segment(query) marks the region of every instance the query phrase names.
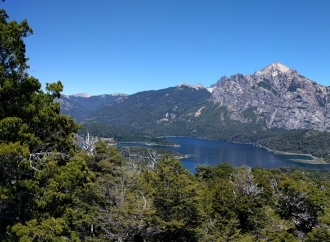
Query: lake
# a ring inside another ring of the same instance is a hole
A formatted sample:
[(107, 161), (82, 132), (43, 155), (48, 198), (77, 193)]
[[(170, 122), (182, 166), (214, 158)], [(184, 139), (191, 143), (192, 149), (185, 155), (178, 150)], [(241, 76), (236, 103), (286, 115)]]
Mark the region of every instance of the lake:
[[(239, 166), (244, 165), (252, 167), (274, 168), (283, 167), (290, 167), (294, 166), (312, 169), (330, 169), (330, 165), (316, 164), (311, 164), (294, 161), (295, 159), (304, 160), (311, 160), (310, 156), (300, 155), (291, 155), (277, 154), (270, 152), (263, 148), (256, 147), (252, 145), (242, 144), (237, 144), (229, 143), (224, 141), (185, 137), (164, 137), (180, 145), (176, 147), (166, 146), (165, 148), (175, 152), (178, 152), (188, 157), (181, 160), (181, 163), (189, 170), (194, 171), (195, 166), (203, 164), (213, 166), (215, 166), (225, 162), (233, 166)], [(164, 146), (150, 145), (146, 145), (134, 143), (135, 144), (121, 144), (127, 146), (141, 146), (153, 148), (164, 148)]]

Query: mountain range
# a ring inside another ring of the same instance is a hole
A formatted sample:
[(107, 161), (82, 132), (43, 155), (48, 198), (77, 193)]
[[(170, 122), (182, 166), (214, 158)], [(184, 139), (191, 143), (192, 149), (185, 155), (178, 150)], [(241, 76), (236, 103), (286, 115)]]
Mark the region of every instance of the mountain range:
[(95, 96), (77, 95), (64, 95), (58, 100), (61, 104), (63, 113), (71, 115), (78, 121), (82, 123), (93, 122), (117, 126), (130, 131), (160, 135), (185, 135), (212, 138), (229, 138), (225, 135), (229, 132), (229, 136), (243, 132), (257, 132), (261, 130), (270, 130), (274, 128), (287, 130), (308, 129), (326, 131), (330, 129), (330, 120), (329, 105), (330, 88), (321, 85), (301, 75), (295, 70), (287, 67), (280, 63), (274, 63), (250, 75), (237, 74), (230, 77), (224, 76), (216, 83), (207, 89), (200, 84), (193, 86), (188, 84), (184, 84), (159, 90), (145, 91), (136, 93), (131, 95), (117, 94)]

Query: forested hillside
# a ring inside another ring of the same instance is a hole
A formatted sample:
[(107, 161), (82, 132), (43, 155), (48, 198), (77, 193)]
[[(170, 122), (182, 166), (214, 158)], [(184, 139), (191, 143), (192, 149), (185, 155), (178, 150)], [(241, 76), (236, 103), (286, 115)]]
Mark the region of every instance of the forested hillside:
[(110, 138), (115, 142), (141, 142), (150, 144), (169, 145), (174, 145), (174, 143), (164, 138), (157, 137), (152, 135), (142, 134), (138, 134), (131, 132), (129, 132), (120, 128), (113, 126), (93, 122), (89, 123), (88, 122), (83, 124), (81, 129), (77, 132), (82, 136), (85, 136), (87, 132), (88, 133), (93, 136), (103, 138)]
[(237, 134), (232, 136), (228, 141), (232, 142), (243, 143), (248, 143), (253, 144), (257, 146), (265, 147), (274, 151), (279, 151), (295, 153), (306, 154), (310, 154), (316, 157), (322, 158), (325, 162), (330, 163), (330, 133), (313, 130), (292, 130), (274, 129), (265, 131), (252, 133), (248, 132)]
[[(187, 121), (189, 122), (190, 117), (185, 117), (192, 108), (198, 107), (207, 102), (207, 99), (210, 98), (211, 94), (206, 88), (200, 87), (194, 87), (183, 84), (175, 87), (171, 87), (159, 90), (145, 91), (136, 93), (128, 96), (123, 100), (116, 101), (103, 106), (92, 113), (81, 123), (83, 123), (91, 121), (120, 127), (126, 130), (137, 132), (137, 133), (160, 134), (164, 135), (164, 130), (169, 132), (174, 123), (175, 124), (179, 123), (187, 126)], [(196, 111), (190, 114), (194, 117)], [(191, 130), (187, 129), (187, 133)]]

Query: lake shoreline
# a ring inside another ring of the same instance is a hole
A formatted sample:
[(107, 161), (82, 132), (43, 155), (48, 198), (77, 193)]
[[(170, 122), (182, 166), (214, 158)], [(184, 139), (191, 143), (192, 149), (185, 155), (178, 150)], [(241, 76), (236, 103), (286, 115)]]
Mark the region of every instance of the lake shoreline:
[(181, 145), (175, 144), (171, 145), (161, 144), (156, 143), (140, 142), (117, 142), (117, 144), (142, 144), (148, 146), (157, 146), (172, 147), (178, 147)]
[[(224, 141), (233, 144), (239, 144), (250, 145), (256, 147), (265, 149), (269, 152), (279, 155), (294, 155), (305, 156), (311, 158), (310, 160), (302, 159), (289, 159), (293, 162), (309, 164), (314, 165), (329, 165), (329, 163), (326, 163), (324, 159), (319, 157), (316, 157), (310, 154), (306, 154), (291, 152), (282, 151), (269, 149), (270, 148), (265, 147), (252, 143), (244, 143), (230, 142), (226, 140), (211, 139), (209, 138), (202, 137), (182, 136), (176, 136), (173, 135), (169, 136), (160, 136), (163, 138), (172, 138), (170, 137), (177, 138), (194, 138), (208, 140), (220, 141)], [(179, 144), (171, 145), (159, 144), (155, 143), (141, 142), (118, 142), (118, 144), (141, 144), (147, 146), (153, 146), (174, 147), (180, 147), (180, 145)], [(184, 156), (177, 159), (184, 159), (189, 157)]]
[(260, 167), (268, 169), (275, 169), (281, 167), (302, 167), (308, 169), (330, 169), (330, 164), (325, 163), (322, 159), (319, 159), (307, 154), (301, 154), (286, 152), (276, 151), (252, 144), (247, 144), (231, 143), (225, 140), (221, 140), (183, 136), (166, 136), (169, 140), (179, 145), (177, 147), (169, 146), (150, 146), (140, 142), (129, 143), (123, 141), (121, 145), (128, 146), (143, 146), (147, 148), (162, 148), (167, 149), (175, 153), (180, 153), (175, 157), (189, 170), (195, 173), (195, 167), (198, 165), (216, 166), (222, 163), (227, 163), (235, 167), (243, 165), (254, 167)]
[[(306, 156), (311, 158), (311, 160), (299, 159), (291, 159), (291, 161), (296, 162), (309, 164), (322, 165), (329, 165), (329, 163), (326, 163), (324, 159), (325, 158), (316, 157), (310, 154), (306, 154), (290, 152), (275, 150), (270, 149), (266, 147), (261, 146), (254, 143), (244, 143), (230, 142), (226, 140), (218, 140), (220, 141), (224, 141), (233, 144), (242, 144), (251, 145), (259, 148), (263, 148), (272, 153), (280, 155), (299, 155)], [(170, 137), (180, 137), (195, 138), (207, 140), (216, 140), (218, 139), (213, 139), (202, 137), (182, 136), (162, 136), (163, 138)]]

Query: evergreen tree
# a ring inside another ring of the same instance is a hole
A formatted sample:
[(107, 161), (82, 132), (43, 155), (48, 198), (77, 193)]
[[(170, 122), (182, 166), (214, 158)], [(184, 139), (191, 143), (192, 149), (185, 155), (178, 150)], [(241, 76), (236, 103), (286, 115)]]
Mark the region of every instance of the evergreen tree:
[(205, 189), (189, 171), (185, 169), (181, 163), (173, 157), (169, 156), (165, 156), (159, 161), (158, 161), (154, 170), (148, 170), (141, 175), (144, 182), (146, 189), (153, 198), (153, 205), (155, 210), (154, 223), (159, 228), (161, 228), (161, 232), (155, 235), (156, 241), (197, 241), (199, 236), (199, 227), (204, 219), (203, 199), (204, 189)]
[(8, 16), (2, 8), (0, 14), (0, 240), (7, 238), (10, 242), (20, 238), (25, 241), (33, 241), (33, 237), (40, 241), (51, 241), (62, 236), (70, 236), (75, 228), (70, 221), (74, 216), (69, 214), (78, 209), (71, 208), (78, 204), (77, 198), (88, 188), (93, 174), (89, 171), (85, 161), (74, 155), (74, 137), (79, 127), (71, 117), (60, 114), (60, 105), (53, 100), (60, 97), (60, 93), (63, 89), (61, 82), (46, 84), (46, 92), (42, 90), (40, 82), (28, 74), (28, 59), (25, 55), (25, 45), (23, 39), (33, 33), (26, 20), (19, 23), (12, 21), (8, 22)]

